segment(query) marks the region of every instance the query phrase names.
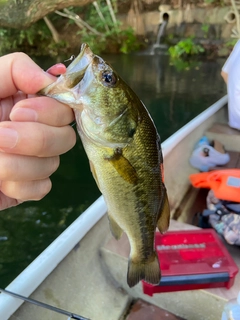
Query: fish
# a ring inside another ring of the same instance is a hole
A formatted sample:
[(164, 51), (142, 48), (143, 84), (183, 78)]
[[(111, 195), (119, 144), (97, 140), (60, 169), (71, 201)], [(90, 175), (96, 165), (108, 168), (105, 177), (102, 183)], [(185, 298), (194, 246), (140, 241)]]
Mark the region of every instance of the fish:
[(166, 232), (169, 226), (170, 212), (167, 193), (163, 178), (163, 160), (160, 137), (153, 121), (148, 111), (136, 94), (121, 78), (112, 67), (99, 56), (94, 54), (87, 44), (82, 44), (80, 53), (68, 67), (66, 73), (60, 76), (56, 81), (39, 92), (39, 94), (51, 97), (73, 108), (77, 125), (77, 129), (88, 157), (92, 174), (107, 204), (109, 225), (112, 234), (118, 241), (124, 231), (129, 239), (130, 247), (130, 253), (128, 262), (127, 281), (129, 287), (133, 287), (141, 280), (154, 284), (158, 284), (161, 278), (161, 274), (158, 256), (155, 250), (154, 243), (156, 228), (162, 233)]

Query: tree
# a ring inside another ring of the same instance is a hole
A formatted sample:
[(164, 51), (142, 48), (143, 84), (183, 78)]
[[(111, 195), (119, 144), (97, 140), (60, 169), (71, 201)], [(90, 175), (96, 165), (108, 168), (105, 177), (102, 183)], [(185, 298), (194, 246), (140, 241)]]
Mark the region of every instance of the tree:
[(83, 6), (94, 1), (95, 0), (70, 0), (66, 1), (58, 0), (5, 0), (0, 0), (0, 26), (4, 27), (19, 28), (26, 28), (48, 14), (57, 10), (60, 10), (72, 6)]

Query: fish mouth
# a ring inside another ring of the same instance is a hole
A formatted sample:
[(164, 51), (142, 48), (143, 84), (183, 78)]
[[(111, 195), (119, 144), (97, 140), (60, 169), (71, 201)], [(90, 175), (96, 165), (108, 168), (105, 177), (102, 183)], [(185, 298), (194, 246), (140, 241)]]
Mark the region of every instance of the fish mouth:
[(37, 93), (40, 95), (51, 97), (63, 103), (70, 104), (71, 108), (73, 103), (76, 104), (76, 100), (78, 99), (79, 94), (78, 89), (78, 85), (82, 80), (89, 65), (92, 64), (95, 56), (88, 45), (85, 43), (83, 43), (79, 54), (70, 64), (67, 68), (66, 73), (61, 75), (57, 80), (57, 81), (49, 85)]
[(81, 46), (81, 49), (79, 54), (74, 60), (68, 67), (66, 73), (63, 75), (65, 79), (66, 86), (70, 89), (76, 86), (83, 78), (87, 68), (92, 62), (95, 56), (88, 45), (84, 42)]

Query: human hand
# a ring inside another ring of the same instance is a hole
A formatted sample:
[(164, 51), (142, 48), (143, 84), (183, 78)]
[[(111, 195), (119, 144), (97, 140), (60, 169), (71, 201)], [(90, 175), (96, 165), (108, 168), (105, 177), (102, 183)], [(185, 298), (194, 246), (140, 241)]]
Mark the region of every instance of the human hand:
[(14, 206), (24, 201), (31, 200), (41, 200), (51, 189), (51, 182), (49, 177), (59, 167), (59, 155), (64, 153), (73, 147), (76, 141), (76, 136), (74, 130), (69, 124), (75, 119), (72, 110), (67, 106), (47, 97), (38, 97), (34, 94), (57, 79), (53, 75), (63, 74), (67, 68), (61, 64), (57, 64), (45, 72), (38, 66), (26, 55), (22, 53), (13, 53), (0, 58), (1, 73), (0, 74), (0, 129), (0, 210)]

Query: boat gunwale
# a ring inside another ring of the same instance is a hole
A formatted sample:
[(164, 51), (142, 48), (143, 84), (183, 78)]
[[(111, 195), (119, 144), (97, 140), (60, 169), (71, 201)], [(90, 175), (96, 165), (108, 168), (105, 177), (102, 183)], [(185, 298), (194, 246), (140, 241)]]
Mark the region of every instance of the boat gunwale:
[[(7, 286), (6, 290), (28, 297), (34, 292), (47, 277), (69, 253), (98, 221), (103, 217), (107, 210), (106, 205), (102, 196), (101, 196), (88, 208), (59, 236), (26, 268)], [(6, 320), (25, 302), (21, 300), (2, 293), (0, 295), (0, 320)]]

